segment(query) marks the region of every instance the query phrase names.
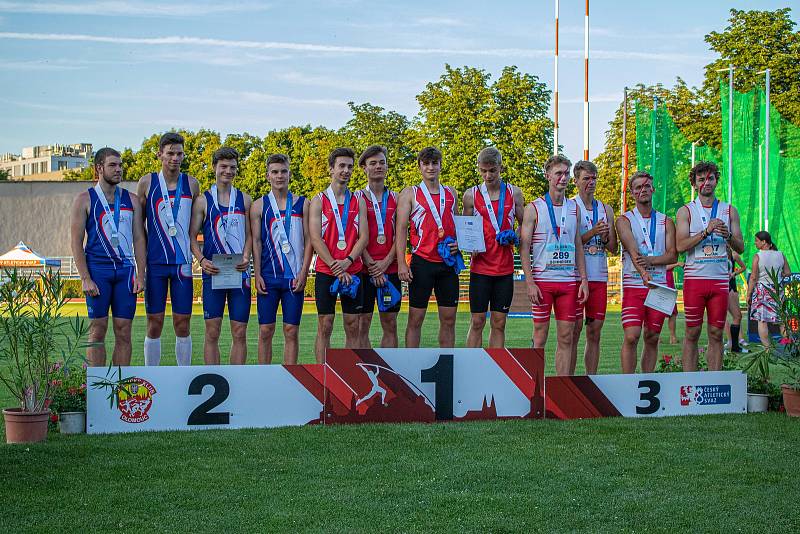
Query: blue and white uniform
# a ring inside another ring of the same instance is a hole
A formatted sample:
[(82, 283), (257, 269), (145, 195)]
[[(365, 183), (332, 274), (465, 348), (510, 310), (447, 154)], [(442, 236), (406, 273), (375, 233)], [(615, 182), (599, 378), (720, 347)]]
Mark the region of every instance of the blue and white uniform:
[[(146, 200), (147, 256), (147, 269), (145, 295), (145, 304), (147, 313), (161, 313), (165, 311), (168, 286), (174, 313), (191, 314), (193, 288), (192, 290), (191, 255), (188, 232), (190, 223), (192, 204), (192, 195), (188, 175), (180, 173), (176, 189), (167, 191), (169, 200), (166, 199), (160, 183), (161, 173), (151, 173), (150, 186)], [(174, 222), (174, 235), (170, 235), (170, 221)], [(175, 198), (180, 191), (179, 199)]]
[(136, 302), (136, 295), (133, 291), (135, 272), (132, 229), (134, 209), (130, 194), (127, 190), (117, 187), (114, 201), (104, 204), (102, 194), (95, 187), (88, 190), (90, 202), (86, 228), (87, 238), (84, 251), (90, 276), (98, 287), (99, 296), (86, 296), (88, 315), (91, 319), (108, 317), (109, 307), (115, 318), (131, 319), (135, 316)]
[[(231, 187), (231, 195), (234, 199), (233, 207), (219, 204), (212, 191), (205, 191), (206, 211), (203, 227), (203, 257), (213, 261), (213, 254), (242, 254), (245, 246), (247, 221), (243, 194)], [(212, 277), (203, 272), (203, 307), (205, 320), (223, 317), (226, 298), (227, 300), (230, 320), (246, 323), (249, 318), (251, 306), (251, 286), (248, 272), (243, 272), (241, 289), (212, 289)]]
[[(261, 218), (261, 275), (266, 283), (267, 295), (257, 295), (257, 304), (259, 324), (272, 324), (276, 322), (278, 303), (282, 305), (283, 322), (286, 324), (299, 325), (301, 319), (304, 296), (304, 292), (294, 293), (290, 285), (291, 281), (298, 276), (303, 264), (305, 242), (303, 232), (303, 208), (307, 198), (289, 193), (291, 200), (290, 218), (286, 220), (286, 210), (280, 210), (280, 219), (274, 212), (269, 194), (262, 197), (263, 207)], [(282, 249), (281, 235), (286, 235), (291, 247), (285, 254)], [(283, 218), (284, 233), (280, 232), (279, 227)]]

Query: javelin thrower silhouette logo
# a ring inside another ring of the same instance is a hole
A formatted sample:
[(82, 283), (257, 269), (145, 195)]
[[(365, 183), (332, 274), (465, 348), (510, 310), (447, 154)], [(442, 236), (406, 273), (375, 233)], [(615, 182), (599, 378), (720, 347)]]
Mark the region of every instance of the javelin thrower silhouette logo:
[(387, 367), (374, 364), (359, 363), (355, 364), (362, 369), (366, 374), (372, 384), (372, 388), (367, 394), (356, 401), (356, 407), (360, 404), (368, 400), (374, 396), (380, 394), (381, 398), (381, 403), (386, 407), (385, 398), (388, 391), (379, 384), (378, 375), (381, 369), (395, 374), (424, 397), (427, 402), (432, 408), (436, 405), (429, 399), (425, 393), (412, 382), (394, 370)]

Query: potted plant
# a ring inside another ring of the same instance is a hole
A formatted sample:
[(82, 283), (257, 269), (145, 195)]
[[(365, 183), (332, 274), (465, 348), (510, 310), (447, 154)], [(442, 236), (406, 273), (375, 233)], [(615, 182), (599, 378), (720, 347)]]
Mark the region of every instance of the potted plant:
[(55, 415), (59, 425), (59, 429), (62, 434), (69, 434), (84, 433), (86, 429), (86, 364), (70, 366), (62, 362), (57, 362), (54, 366), (51, 382), (52, 391), (51, 400), (49, 407), (51, 414)]
[(786, 376), (781, 387), (786, 414), (791, 416), (800, 417), (800, 274), (794, 273), (786, 277), (781, 278), (777, 272), (770, 272), (771, 285), (766, 288), (769, 294), (777, 304), (776, 309), (778, 320), (783, 336), (778, 344), (772, 343), (770, 350), (776, 362), (786, 368)]
[(66, 318), (63, 313), (66, 297), (63, 290), (63, 281), (58, 273), (47, 271), (37, 275), (25, 274), (14, 269), (4, 271), (5, 284), (0, 285), (0, 381), (18, 402), (17, 406), (3, 409), (7, 443), (17, 443), (43, 441), (47, 436), (48, 406), (51, 399), (52, 362), (57, 359), (66, 362), (71, 362), (83, 346), (81, 342), (89, 328), (80, 317)]
[(747, 373), (747, 390), (748, 394), (747, 403), (747, 409), (748, 413), (762, 413), (768, 411), (769, 399), (774, 390), (774, 386), (770, 381), (770, 361), (772, 358), (771, 350), (763, 349), (745, 355), (740, 358), (739, 363), (743, 372)]

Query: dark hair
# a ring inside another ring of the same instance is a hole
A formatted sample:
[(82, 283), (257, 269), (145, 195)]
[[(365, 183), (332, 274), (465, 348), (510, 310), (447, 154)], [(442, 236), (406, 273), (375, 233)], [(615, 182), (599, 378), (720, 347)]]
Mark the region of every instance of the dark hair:
[(628, 188), (632, 191), (634, 181), (639, 178), (646, 178), (652, 183), (655, 181), (652, 175), (645, 171), (636, 171), (629, 179), (628, 184)]
[(564, 156), (559, 154), (555, 154), (557, 155), (550, 156), (547, 160), (544, 165), (544, 170), (546, 174), (554, 165), (561, 164), (566, 164), (568, 168), (572, 165), (570, 160)]
[(337, 157), (347, 157), (353, 159), (355, 162), (355, 152), (351, 148), (345, 147), (339, 147), (331, 151), (328, 157), (328, 165), (332, 168), (335, 164)]
[(94, 156), (94, 167), (103, 166), (106, 158), (110, 156), (121, 157), (120, 153), (116, 150), (112, 148), (108, 147), (104, 147), (97, 151)]
[(288, 167), (290, 166), (290, 159), (288, 155), (283, 154), (279, 153), (269, 155), (266, 162), (267, 169), (270, 164), (282, 164)]
[(434, 147), (429, 146), (422, 149), (418, 154), (417, 159), (417, 163), (428, 162), (442, 162), (442, 154), (440, 150)]
[(234, 149), (230, 147), (221, 147), (213, 153), (212, 160), (212, 165), (216, 165), (219, 160), (236, 160), (238, 165), (239, 156), (238, 152)]
[(769, 244), (771, 250), (778, 250), (776, 245), (773, 242), (770, 234), (766, 231), (760, 231), (755, 234), (755, 238), (765, 242)]
[(700, 161), (691, 168), (689, 175), (690, 182), (693, 186), (695, 184), (697, 173), (710, 173), (714, 174), (717, 179), (719, 179), (719, 171), (717, 166), (715, 163), (707, 161)]
[(168, 145), (177, 144), (183, 146), (185, 142), (183, 136), (175, 132), (167, 132), (161, 136), (159, 143), (159, 150), (163, 150), (164, 147)]
[(366, 163), (366, 160), (379, 154), (383, 154), (385, 158), (388, 158), (388, 152), (386, 147), (381, 145), (371, 145), (366, 148), (360, 156), (358, 160), (358, 165), (363, 167)]
[(573, 175), (576, 179), (579, 178), (581, 173), (586, 172), (590, 172), (595, 174), (595, 177), (598, 173), (598, 170), (595, 164), (591, 161), (581, 160), (576, 163), (573, 167)]

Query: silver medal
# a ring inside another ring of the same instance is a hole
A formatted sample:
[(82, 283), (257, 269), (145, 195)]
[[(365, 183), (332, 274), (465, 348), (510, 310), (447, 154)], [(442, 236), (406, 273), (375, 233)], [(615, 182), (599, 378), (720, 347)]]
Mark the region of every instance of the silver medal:
[(177, 229), (175, 226), (171, 226), (170, 228), (169, 226), (168, 232), (169, 236), (174, 237), (177, 235)]
[(286, 242), (281, 245), (281, 249), (284, 254), (288, 254), (291, 250), (291, 247), (290, 243)]
[(344, 251), (346, 248), (346, 243), (344, 240), (340, 240), (337, 244), (337, 248), (342, 251)]

